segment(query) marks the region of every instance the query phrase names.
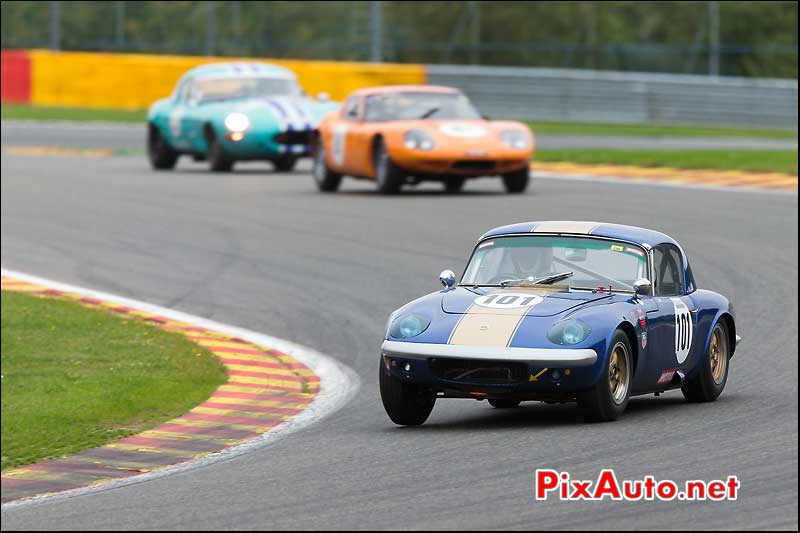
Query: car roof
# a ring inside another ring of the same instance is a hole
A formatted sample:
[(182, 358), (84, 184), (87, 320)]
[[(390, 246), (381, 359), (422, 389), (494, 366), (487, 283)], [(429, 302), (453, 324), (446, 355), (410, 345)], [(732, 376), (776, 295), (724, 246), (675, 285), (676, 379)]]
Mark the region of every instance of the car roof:
[(661, 244), (672, 244), (680, 247), (674, 239), (662, 233), (652, 230), (633, 226), (589, 221), (536, 221), (512, 224), (492, 229), (483, 235), (480, 240), (491, 237), (519, 234), (539, 233), (595, 236), (628, 241), (647, 247), (651, 247)]
[(445, 86), (429, 85), (385, 85), (381, 86), (369, 87), (356, 90), (352, 94), (355, 96), (359, 96), (396, 93), (405, 92), (418, 92), (459, 93), (459, 89)]
[(270, 77), (288, 79), (296, 79), (294, 72), (287, 68), (270, 63), (253, 61), (239, 61), (237, 62), (217, 62), (205, 64), (195, 67), (187, 72), (184, 76), (199, 77), (256, 76)]

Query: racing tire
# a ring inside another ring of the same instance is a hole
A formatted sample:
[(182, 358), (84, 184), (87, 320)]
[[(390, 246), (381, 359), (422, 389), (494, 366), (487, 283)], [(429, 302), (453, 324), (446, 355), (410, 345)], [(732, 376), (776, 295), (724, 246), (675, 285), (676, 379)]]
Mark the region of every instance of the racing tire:
[(342, 175), (331, 170), (327, 165), (325, 149), (321, 139), (319, 139), (315, 149), (312, 170), (312, 175), (320, 192), (334, 192), (338, 190), (342, 179)]
[(406, 177), (401, 169), (392, 162), (387, 149), (383, 140), (379, 140), (375, 148), (374, 158), (375, 176), (378, 188), (378, 192), (386, 195), (390, 195), (399, 193)]
[(168, 143), (159, 130), (158, 127), (151, 123), (148, 127), (147, 148), (148, 158), (152, 168), (156, 170), (173, 170), (180, 154), (171, 148)]
[(516, 194), (522, 193), (527, 189), (530, 179), (530, 169), (526, 166), (518, 170), (502, 175), (503, 182), (507, 193)]
[(462, 190), (464, 185), (466, 181), (466, 178), (452, 177), (444, 180), (444, 187), (446, 192), (450, 194), (458, 193)]
[(223, 148), (217, 137), (212, 133), (208, 142), (208, 153), (207, 157), (211, 171), (216, 172), (230, 172), (233, 167), (234, 161), (225, 153)]
[(492, 407), (499, 409), (508, 409), (515, 408), (519, 406), (521, 402), (517, 400), (499, 399), (489, 399), (488, 402)]
[(388, 416), (395, 424), (405, 426), (417, 426), (423, 424), (428, 418), (435, 404), (436, 398), (434, 393), (412, 383), (404, 382), (390, 374), (381, 359), (379, 374), (379, 384), (382, 402)]
[(578, 403), (584, 411), (586, 420), (590, 422), (604, 422), (616, 420), (625, 410), (629, 402), (633, 375), (633, 361), (632, 350), (628, 336), (621, 330), (616, 330), (611, 340), (609, 352), (605, 362), (604, 369), (598, 382), (590, 389), (578, 394)]
[(722, 392), (727, 381), (730, 356), (730, 339), (728, 335), (727, 326), (723, 321), (718, 321), (713, 330), (708, 351), (697, 376), (691, 380), (687, 380), (681, 388), (682, 393), (687, 401), (692, 403), (709, 402), (716, 400)]
[(299, 158), (292, 156), (286, 156), (288, 157), (283, 157), (273, 160), (272, 161), (275, 171), (280, 172), (292, 172)]

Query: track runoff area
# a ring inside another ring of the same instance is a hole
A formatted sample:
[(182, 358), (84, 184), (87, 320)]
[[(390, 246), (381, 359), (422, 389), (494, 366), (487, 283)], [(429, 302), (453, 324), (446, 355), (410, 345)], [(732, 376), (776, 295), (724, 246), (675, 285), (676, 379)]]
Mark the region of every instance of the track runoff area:
[[(760, 193), (736, 189), (702, 190), (677, 184), (666, 187), (634, 182), (535, 178), (527, 194), (509, 198), (493, 180), (478, 180), (459, 195), (444, 195), (436, 187), (423, 187), (390, 199), (375, 196), (369, 183), (352, 182), (335, 196), (318, 195), (305, 166), (290, 174), (272, 173), (254, 162), (225, 177), (209, 174), (201, 164), (181, 163), (174, 174), (151, 173), (141, 156), (78, 157), (65, 155), (3, 153), (3, 266), (105, 291), (117, 292), (280, 336), (329, 355), (334, 364), (352, 369), (361, 388), (340, 396), (338, 413), (264, 447), (245, 448), (247, 453), (175, 476), (152, 476), (106, 491), (3, 508), (3, 527), (164, 527), (176, 523), (161, 514), (140, 512), (157, 502), (181, 517), (181, 527), (373, 527), (441, 527), (443, 508), (458, 512), (447, 520), (451, 527), (697, 527), (796, 527), (796, 469), (784, 467), (796, 463), (796, 305), (786, 299), (796, 278), (797, 216), (796, 193)], [(679, 396), (634, 399), (627, 417), (612, 424), (586, 426), (570, 407), (531, 405), (507, 412), (493, 412), (474, 402), (440, 402), (427, 426), (411, 431), (394, 429), (380, 408), (376, 379), (377, 349), (389, 311), (413, 297), (436, 290), (436, 274), (445, 267), (458, 269), (478, 234), (503, 223), (534, 219), (561, 219), (576, 218), (651, 226), (677, 237), (685, 247), (700, 285), (732, 296), (746, 340), (738, 352), (726, 393), (711, 406), (687, 406)], [(610, 493), (599, 508), (590, 496), (607, 492), (607, 469), (634, 501), (618, 501)], [(304, 511), (299, 515), (280, 513), (289, 505)], [(661, 487), (648, 498), (648, 479)], [(390, 501), (365, 494), (391, 493)], [(636, 481), (641, 481), (642, 497), (636, 499)], [(481, 489), (465, 495), (465, 485)]]

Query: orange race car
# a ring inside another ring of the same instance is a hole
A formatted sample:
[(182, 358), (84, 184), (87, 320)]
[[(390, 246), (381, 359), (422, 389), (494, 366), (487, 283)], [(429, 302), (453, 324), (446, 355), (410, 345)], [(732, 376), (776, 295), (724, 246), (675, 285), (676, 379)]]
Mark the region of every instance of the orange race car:
[(416, 184), (423, 181), (440, 181), (448, 192), (458, 192), (468, 178), (500, 175), (509, 193), (521, 193), (526, 189), (529, 179), (529, 164), (534, 148), (534, 139), (528, 127), (520, 122), (485, 120), (478, 112), (463, 93), (453, 88), (421, 85), (417, 86), (385, 86), (358, 90), (350, 95), (340, 110), (326, 115), (321, 121), (315, 141), (313, 175), (319, 189), (325, 192), (337, 191), (343, 175), (375, 180), (379, 192), (386, 194), (397, 193), (404, 184)]

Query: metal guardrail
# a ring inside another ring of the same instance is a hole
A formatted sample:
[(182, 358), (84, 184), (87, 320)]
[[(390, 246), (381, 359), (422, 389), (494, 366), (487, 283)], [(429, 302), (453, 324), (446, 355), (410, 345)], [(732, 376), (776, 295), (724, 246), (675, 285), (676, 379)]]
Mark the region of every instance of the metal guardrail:
[(471, 97), (481, 112), (495, 118), (514, 118), (528, 120), (571, 122), (594, 122), (640, 124), (672, 124), (785, 128), (797, 128), (798, 112), (798, 84), (797, 80), (764, 79), (557, 69), (438, 65), (428, 65), (427, 70), (427, 83), (459, 87)]

